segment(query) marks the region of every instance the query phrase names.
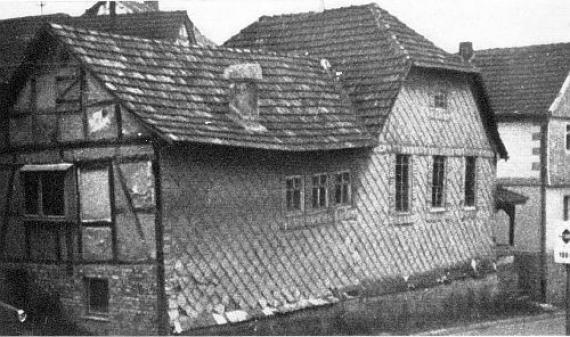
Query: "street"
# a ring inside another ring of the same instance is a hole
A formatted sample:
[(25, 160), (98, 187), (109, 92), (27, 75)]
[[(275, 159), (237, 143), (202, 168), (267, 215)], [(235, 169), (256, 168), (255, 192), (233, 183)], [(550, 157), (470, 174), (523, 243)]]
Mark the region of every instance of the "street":
[(419, 335), (430, 335), (434, 336), (453, 335), (460, 335), (464, 336), (477, 335), (516, 335), (520, 336), (535, 335), (565, 335), (565, 311), (558, 311), (551, 314), (545, 314), (537, 316), (526, 316), (509, 319), (490, 322), (479, 323), (462, 327), (458, 327), (447, 329), (435, 330), (417, 334)]

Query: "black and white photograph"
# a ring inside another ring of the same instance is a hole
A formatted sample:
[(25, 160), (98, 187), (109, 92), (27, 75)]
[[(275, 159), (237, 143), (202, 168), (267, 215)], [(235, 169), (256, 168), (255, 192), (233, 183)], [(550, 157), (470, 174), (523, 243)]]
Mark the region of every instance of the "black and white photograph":
[(570, 335), (570, 0), (348, 0), (0, 1), (0, 335), (153, 335), (425, 335)]

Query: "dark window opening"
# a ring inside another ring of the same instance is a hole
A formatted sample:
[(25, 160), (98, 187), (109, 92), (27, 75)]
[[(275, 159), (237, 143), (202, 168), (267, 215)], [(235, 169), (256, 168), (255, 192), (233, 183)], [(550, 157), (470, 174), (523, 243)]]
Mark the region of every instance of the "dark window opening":
[(51, 171), (49, 172), (24, 172), (25, 213), (29, 215), (46, 216), (61, 216), (65, 215), (65, 180), (66, 172), (62, 171)]
[(290, 177), (286, 179), (286, 207), (288, 211), (292, 211), (301, 210), (302, 182), (300, 176), (293, 176), (295, 177)]
[(312, 177), (312, 208), (325, 208), (327, 205), (327, 174), (317, 174)]
[(349, 205), (351, 202), (351, 191), (350, 172), (342, 172), (335, 174), (335, 179), (334, 198), (335, 204), (340, 205)]
[(570, 195), (565, 195), (564, 198), (564, 212), (563, 217), (564, 215), (564, 221), (568, 221), (570, 218), (569, 214), (568, 214), (570, 206)]
[(475, 157), (466, 157), (465, 176), (465, 184), (464, 188), (465, 194), (465, 206), (475, 206), (475, 196), (476, 166), (476, 161)]
[(396, 192), (396, 206), (395, 204), (396, 211), (405, 212), (409, 210), (409, 155), (396, 155), (396, 187), (395, 185)]
[(445, 157), (441, 156), (434, 156), (433, 159), (432, 184), (432, 207), (443, 207), (444, 185), (445, 161)]
[(87, 284), (88, 310), (89, 313), (108, 313), (109, 307), (109, 297), (108, 280), (105, 279), (89, 278), (86, 281)]

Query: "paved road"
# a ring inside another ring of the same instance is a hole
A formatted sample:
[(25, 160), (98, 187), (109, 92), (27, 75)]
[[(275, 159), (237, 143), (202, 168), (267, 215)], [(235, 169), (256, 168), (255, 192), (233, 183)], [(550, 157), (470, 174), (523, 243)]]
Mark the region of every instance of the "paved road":
[(481, 335), (485, 336), (490, 335), (498, 335), (502, 336), (509, 335), (525, 336), (532, 335), (565, 335), (565, 314), (563, 311), (552, 314), (545, 314), (537, 316), (530, 316), (492, 322), (488, 322), (476, 324), (464, 327), (460, 327), (427, 332), (421, 335), (453, 335), (470, 336)]

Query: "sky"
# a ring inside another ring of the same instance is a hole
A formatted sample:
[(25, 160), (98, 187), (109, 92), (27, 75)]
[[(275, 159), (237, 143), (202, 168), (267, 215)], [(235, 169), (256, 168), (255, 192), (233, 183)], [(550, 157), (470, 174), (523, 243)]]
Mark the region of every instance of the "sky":
[[(160, 9), (165, 10), (186, 10), (191, 20), (210, 39), (220, 44), (263, 15), (273, 15), (313, 11), (374, 2), (397, 17), (403, 22), (441, 47), (449, 52), (457, 52), (459, 41), (472, 41), (475, 49), (481, 49), (561, 42), (570, 42), (570, 0), (369, 0), (185, 0), (160, 1)], [(23, 16), (56, 13), (67, 13), (71, 15), (80, 15), (96, 1), (43, 1), (44, 6), (40, 6), (40, 1), (12, 1), (0, 0), (0, 19)]]

